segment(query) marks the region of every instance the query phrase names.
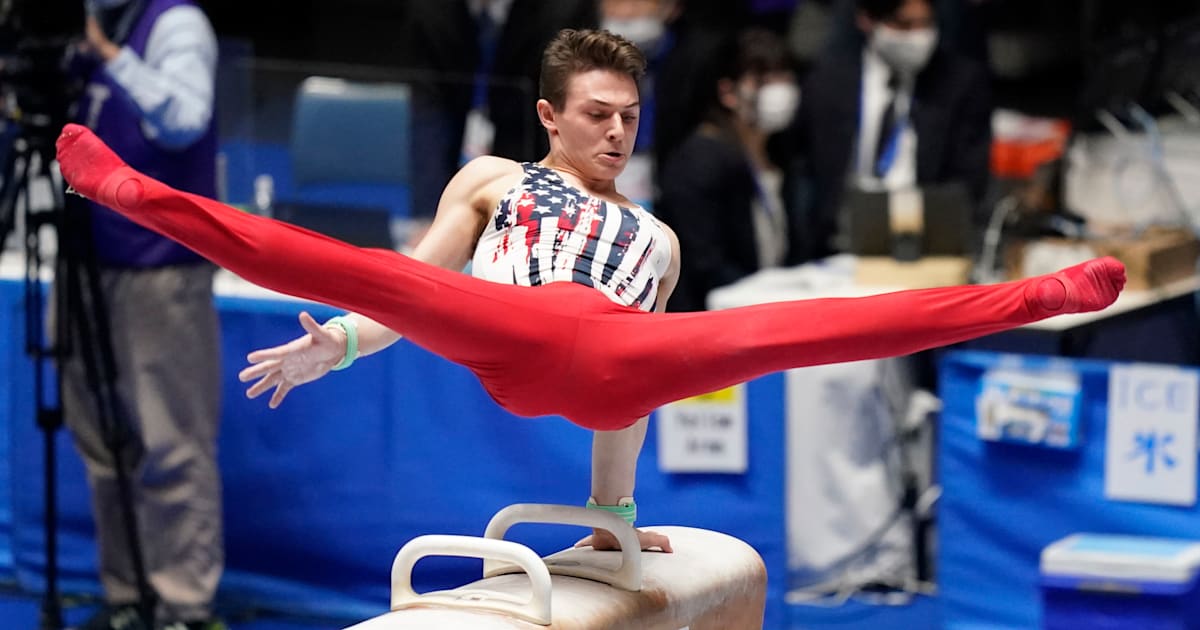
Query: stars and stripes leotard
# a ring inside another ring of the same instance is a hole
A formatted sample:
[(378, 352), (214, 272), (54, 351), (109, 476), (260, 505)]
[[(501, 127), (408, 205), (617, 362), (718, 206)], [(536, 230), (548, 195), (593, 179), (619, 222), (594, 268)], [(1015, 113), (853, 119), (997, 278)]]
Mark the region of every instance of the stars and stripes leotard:
[(112, 208), (140, 224), (176, 240), (250, 281), (274, 290), (356, 311), (393, 329), (420, 346), (471, 369), (498, 404), (521, 416), (560, 415), (593, 430), (623, 429), (663, 403), (718, 389), (781, 369), (906, 354), (1007, 329), (1057, 314), (1103, 308), (1114, 300), (1124, 283), (1124, 268), (1114, 259), (1093, 260), (1049, 276), (987, 286), (966, 286), (898, 292), (864, 298), (793, 301), (698, 313), (651, 313), (611, 299), (604, 291), (573, 281), (521, 286), (492, 282), (430, 265), (391, 251), (358, 248), (290, 225), (251, 215), (209, 199), (175, 190), (124, 165), (93, 133), (77, 125), (67, 125), (58, 142), (58, 156), (63, 176), (77, 192)]
[(638, 206), (628, 207), (590, 195), (568, 183), (553, 169), (533, 163), (523, 163), (525, 177), (498, 202), (478, 241), (472, 261), (472, 275), (486, 280), (523, 286), (537, 286), (563, 280), (597, 289), (614, 302), (646, 310), (653, 310), (661, 279), (671, 260), (670, 243), (665, 231), (654, 217)]

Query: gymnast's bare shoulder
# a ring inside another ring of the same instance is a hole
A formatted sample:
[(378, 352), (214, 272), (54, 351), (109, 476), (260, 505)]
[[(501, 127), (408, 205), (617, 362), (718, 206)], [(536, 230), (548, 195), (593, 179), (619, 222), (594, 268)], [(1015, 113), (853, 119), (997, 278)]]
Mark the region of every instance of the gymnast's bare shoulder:
[(484, 227), (492, 212), (504, 195), (524, 177), (522, 166), (515, 161), (492, 156), (481, 156), (470, 161), (458, 171), (444, 189), (432, 224), (413, 252), (414, 257), (425, 262), (448, 268), (461, 269), (467, 262)]
[(483, 213), (486, 219), (502, 198), (510, 190), (524, 177), (524, 171), (519, 163), (509, 159), (492, 156), (480, 156), (470, 161), (460, 169), (447, 186), (443, 198), (447, 195), (466, 195), (472, 207)]

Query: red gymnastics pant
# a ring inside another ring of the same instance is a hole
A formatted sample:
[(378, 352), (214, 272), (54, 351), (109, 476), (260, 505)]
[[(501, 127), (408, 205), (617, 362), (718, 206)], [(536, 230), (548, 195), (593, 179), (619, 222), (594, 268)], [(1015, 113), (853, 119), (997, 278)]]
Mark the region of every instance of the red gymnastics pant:
[(507, 410), (521, 416), (560, 415), (591, 430), (623, 429), (663, 404), (789, 368), (903, 355), (1000, 331), (1061, 313), (1100, 309), (1113, 301), (1124, 283), (1124, 268), (1113, 259), (1095, 260), (1050, 276), (1002, 284), (905, 291), (863, 298), (804, 300), (697, 313), (648, 313), (613, 303), (597, 290), (568, 282), (529, 287), (498, 284), (427, 264), (391, 251), (359, 248), (284, 223), (248, 214), (203, 197), (178, 191), (128, 168), (88, 129), (69, 124), (58, 141), (58, 156), (64, 177), (78, 193), (114, 209), (143, 226), (170, 237), (251, 282), (287, 294), (353, 310), (388, 326), (418, 345), (472, 370), (492, 397)]

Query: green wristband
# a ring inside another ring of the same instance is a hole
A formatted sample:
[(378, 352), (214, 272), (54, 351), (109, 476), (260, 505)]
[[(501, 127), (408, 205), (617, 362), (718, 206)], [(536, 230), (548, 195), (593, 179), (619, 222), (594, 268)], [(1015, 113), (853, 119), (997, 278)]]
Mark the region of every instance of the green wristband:
[(345, 333), (347, 342), (345, 354), (339, 363), (338, 363), (330, 369), (336, 371), (345, 369), (351, 366), (357, 357), (358, 353), (358, 333), (356, 324), (353, 320), (346, 316), (336, 316), (327, 321), (323, 326), (335, 325), (341, 328)]
[(637, 507), (635, 501), (630, 497), (624, 497), (619, 500), (617, 505), (613, 506), (603, 505), (598, 505), (593, 498), (589, 497), (585, 508), (610, 512), (616, 514), (622, 518), (632, 526), (636, 522), (637, 514)]

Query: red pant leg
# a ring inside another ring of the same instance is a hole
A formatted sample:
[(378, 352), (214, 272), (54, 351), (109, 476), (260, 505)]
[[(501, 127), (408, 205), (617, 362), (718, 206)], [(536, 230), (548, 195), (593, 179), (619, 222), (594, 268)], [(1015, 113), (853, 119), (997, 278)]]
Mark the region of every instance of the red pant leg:
[(639, 315), (614, 306), (608, 313), (585, 315), (571, 374), (564, 375), (564, 383), (590, 384), (563, 394), (564, 413), (587, 427), (620, 428), (665, 403), (727, 387), (771, 372), (807, 366), (904, 355), (1009, 329), (1056, 314), (1026, 297), (1045, 277), (1000, 284), (903, 291), (861, 298), (791, 301), (709, 312)]
[(988, 286), (965, 286), (900, 292), (863, 298), (794, 301), (703, 313), (652, 314), (614, 304), (592, 288), (565, 283), (529, 288), (486, 282), (384, 250), (364, 250), (287, 224), (248, 214), (211, 200), (181, 192), (129, 171), (145, 188), (137, 207), (120, 208), (128, 217), (177, 240), (250, 281), (278, 291), (358, 311), (408, 336), (413, 342), (473, 370), (500, 405), (521, 416), (559, 414), (592, 429), (620, 429), (667, 402), (715, 390), (771, 372), (810, 365), (896, 356), (997, 332), (1055, 314), (1031, 311), (1027, 293), (1041, 278)]

